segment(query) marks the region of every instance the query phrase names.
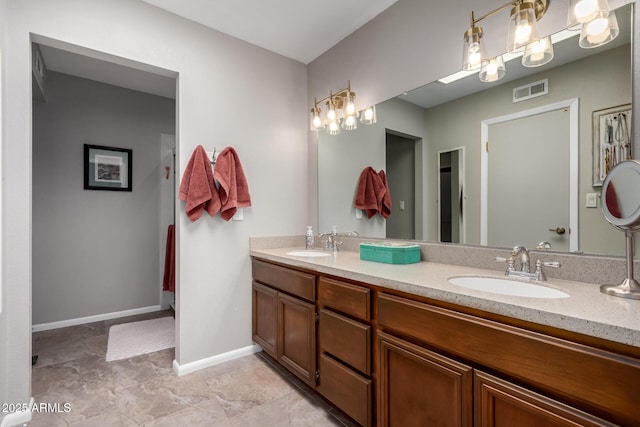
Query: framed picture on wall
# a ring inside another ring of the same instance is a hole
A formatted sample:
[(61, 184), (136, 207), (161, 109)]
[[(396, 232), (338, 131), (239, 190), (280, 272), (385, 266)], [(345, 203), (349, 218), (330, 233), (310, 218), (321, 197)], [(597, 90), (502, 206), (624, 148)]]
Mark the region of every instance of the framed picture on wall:
[(84, 144), (84, 190), (132, 191), (132, 149), (127, 149)]
[(617, 164), (625, 160), (633, 158), (631, 137), (632, 135), (632, 109), (631, 104), (623, 105), (595, 111), (592, 114), (593, 134), (593, 186), (601, 186), (608, 172)]

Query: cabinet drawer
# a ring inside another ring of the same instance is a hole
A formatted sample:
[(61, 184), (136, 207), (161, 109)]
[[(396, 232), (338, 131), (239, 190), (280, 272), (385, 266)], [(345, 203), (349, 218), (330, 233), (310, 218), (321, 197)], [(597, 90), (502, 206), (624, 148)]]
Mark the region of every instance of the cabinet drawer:
[(640, 425), (640, 395), (637, 391), (640, 383), (640, 360), (496, 322), (387, 294), (380, 294), (378, 300), (378, 324), (380, 328), (411, 337), (447, 353), (506, 375), (529, 387), (542, 391), (549, 396), (582, 409), (599, 417), (623, 425)]
[(320, 358), (320, 377), (317, 390), (362, 426), (370, 426), (372, 419), (372, 382), (356, 373), (347, 367), (336, 361), (328, 356), (324, 354)]
[(282, 291), (304, 299), (311, 302), (315, 302), (315, 276), (305, 273), (271, 264), (257, 260), (253, 260), (252, 265), (252, 271), (254, 280), (261, 283)]
[(318, 302), (321, 307), (326, 306), (343, 313), (365, 321), (370, 321), (370, 309), (371, 305), (370, 298), (370, 289), (322, 277), (318, 280)]
[(370, 361), (371, 335), (371, 327), (338, 314), (322, 308), (319, 315), (319, 339), (321, 350), (328, 353), (366, 375), (370, 375), (371, 371)]
[(585, 427), (615, 427), (610, 423), (521, 387), (479, 371), (474, 371), (475, 403), (475, 425), (482, 427), (490, 427), (506, 425), (513, 426), (547, 426), (570, 427), (580, 426)]

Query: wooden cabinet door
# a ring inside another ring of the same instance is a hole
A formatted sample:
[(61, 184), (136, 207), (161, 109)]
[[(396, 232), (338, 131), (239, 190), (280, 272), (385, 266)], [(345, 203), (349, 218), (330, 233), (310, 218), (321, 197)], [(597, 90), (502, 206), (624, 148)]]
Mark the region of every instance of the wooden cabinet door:
[(472, 426), (472, 368), (428, 350), (382, 332), (377, 332), (378, 366), (377, 425), (381, 427), (385, 426), (420, 427), (428, 426), (449, 427)]
[(280, 363), (305, 382), (313, 387), (316, 383), (316, 338), (315, 315), (315, 305), (279, 292), (278, 297), (278, 354), (277, 358)]
[(513, 384), (476, 370), (474, 374), (475, 424), (480, 427), (570, 427), (583, 426), (587, 427), (604, 426), (613, 426), (613, 424)]
[(252, 285), (252, 336), (254, 341), (261, 346), (264, 351), (272, 357), (277, 358), (277, 322), (278, 318), (277, 291), (271, 288), (262, 285), (254, 281)]

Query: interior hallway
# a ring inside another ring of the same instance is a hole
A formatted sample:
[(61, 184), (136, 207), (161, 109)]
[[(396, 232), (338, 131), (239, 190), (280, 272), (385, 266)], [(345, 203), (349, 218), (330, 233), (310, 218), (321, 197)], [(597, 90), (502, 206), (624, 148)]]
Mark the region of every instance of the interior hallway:
[(147, 314), (33, 333), (33, 354), (40, 356), (32, 371), (32, 394), (37, 404), (48, 403), (71, 403), (71, 411), (67, 413), (34, 413), (30, 426), (56, 427), (61, 426), (115, 426), (119, 427), (140, 426), (175, 426), (179, 425), (224, 427), (231, 426), (347, 426), (353, 425), (327, 403), (311, 393), (306, 386), (262, 353), (244, 357), (179, 377), (173, 371), (174, 348), (118, 361), (106, 362), (108, 330), (111, 325), (171, 315), (168, 311)]

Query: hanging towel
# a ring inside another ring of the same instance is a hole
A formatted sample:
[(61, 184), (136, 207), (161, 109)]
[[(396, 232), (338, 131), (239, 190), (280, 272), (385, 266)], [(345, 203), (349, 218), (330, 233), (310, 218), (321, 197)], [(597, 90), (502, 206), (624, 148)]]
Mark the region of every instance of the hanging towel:
[(377, 212), (378, 214), (385, 192), (384, 185), (380, 177), (372, 167), (367, 167), (362, 172), (360, 176), (355, 201), (355, 207), (364, 210), (369, 218), (373, 217)]
[(251, 206), (251, 202), (248, 184), (241, 164), (236, 151), (231, 147), (227, 147), (221, 151), (216, 160), (214, 171), (214, 178), (219, 184), (218, 192), (221, 204), (220, 214), (223, 219), (229, 221), (239, 208)]
[(179, 192), (179, 199), (186, 202), (185, 210), (189, 219), (193, 222), (199, 219), (202, 215), (202, 211), (206, 210), (210, 216), (214, 216), (219, 210), (221, 205), (219, 196), (214, 183), (212, 170), (210, 161), (203, 147), (200, 144), (194, 151), (189, 161), (183, 174)]
[(172, 224), (168, 226), (166, 245), (165, 258), (163, 282), (163, 291), (175, 292), (175, 225)]
[(381, 215), (386, 219), (391, 213), (391, 209), (392, 205), (390, 192), (387, 179), (386, 174), (383, 169), (378, 174), (382, 183), (384, 188), (383, 191), (384, 193), (381, 199), (381, 202), (378, 210)]

